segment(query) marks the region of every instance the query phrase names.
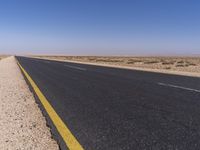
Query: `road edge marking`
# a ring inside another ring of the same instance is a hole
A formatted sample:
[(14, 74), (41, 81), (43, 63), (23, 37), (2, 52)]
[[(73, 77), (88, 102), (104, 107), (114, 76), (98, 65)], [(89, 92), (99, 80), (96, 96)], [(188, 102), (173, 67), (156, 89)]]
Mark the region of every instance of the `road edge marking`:
[(84, 150), (80, 143), (79, 143), (75, 137), (56, 112), (49, 102), (40, 90), (39, 88), (26, 71), (21, 65), (18, 61), (17, 63), (27, 79), (32, 87), (47, 113), (55, 126), (57, 130), (63, 139), (65, 143), (70, 150)]

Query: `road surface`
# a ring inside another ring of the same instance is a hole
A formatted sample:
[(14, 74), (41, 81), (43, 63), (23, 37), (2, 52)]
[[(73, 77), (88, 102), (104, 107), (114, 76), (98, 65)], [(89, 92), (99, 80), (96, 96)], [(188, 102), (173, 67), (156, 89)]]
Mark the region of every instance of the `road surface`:
[(65, 62), (54, 61), (31, 58), (17, 57), (18, 61), (36, 83), (49, 102), (85, 150), (138, 150), (149, 149), (153, 150), (170, 149), (184, 150), (195, 149), (200, 149), (200, 78), (147, 72), (141, 71), (121, 69)]

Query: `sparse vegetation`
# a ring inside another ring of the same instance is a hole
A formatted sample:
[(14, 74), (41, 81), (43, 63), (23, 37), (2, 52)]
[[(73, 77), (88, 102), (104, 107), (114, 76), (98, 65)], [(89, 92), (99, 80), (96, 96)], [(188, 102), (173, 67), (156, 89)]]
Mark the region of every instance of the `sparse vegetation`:
[(144, 64), (152, 64), (159, 63), (159, 61), (154, 60), (152, 61), (145, 61)]
[[(123, 60), (113, 59), (96, 59), (97, 62), (123, 62)], [(94, 59), (93, 58), (93, 60), (94, 60)]]
[(197, 64), (189, 62), (187, 62), (185, 63), (189, 66), (197, 66)]
[(185, 65), (181, 64), (177, 64), (176, 67), (185, 67)]
[(171, 62), (162, 62), (162, 65), (172, 65), (176, 62), (173, 61), (169, 61)]
[(167, 67), (164, 69), (168, 69), (167, 70), (171, 69), (171, 67)]
[(185, 62), (182, 60), (177, 62), (179, 64), (183, 64)]

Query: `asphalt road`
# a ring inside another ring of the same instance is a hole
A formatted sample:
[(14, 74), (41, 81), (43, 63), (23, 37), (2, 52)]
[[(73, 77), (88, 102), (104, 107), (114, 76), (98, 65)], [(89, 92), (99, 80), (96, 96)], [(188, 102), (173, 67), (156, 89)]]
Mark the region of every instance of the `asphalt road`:
[(86, 150), (142, 150), (146, 149), (153, 150), (159, 150), (163, 149), (170, 150), (200, 150), (200, 78), (181, 76), (122, 69), (104, 67), (81, 64), (45, 60), (29, 58), (17, 57), (20, 63), (40, 88), (58, 114), (66, 124), (77, 139)]

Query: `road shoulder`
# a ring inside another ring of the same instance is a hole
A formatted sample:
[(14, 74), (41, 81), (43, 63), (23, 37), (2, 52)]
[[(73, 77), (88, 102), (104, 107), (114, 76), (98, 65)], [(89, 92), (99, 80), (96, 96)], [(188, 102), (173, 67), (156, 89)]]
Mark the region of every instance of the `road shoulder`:
[(7, 149), (11, 150), (20, 149), (49, 150), (58, 150), (59, 148), (57, 142), (51, 138), (50, 129), (46, 125), (46, 121), (36, 103), (33, 95), (30, 91), (22, 75), (14, 57), (9, 57), (0, 61), (0, 71), (1, 69), (0, 76), (0, 111), (1, 115), (0, 124), (1, 129), (0, 132), (0, 149)]

